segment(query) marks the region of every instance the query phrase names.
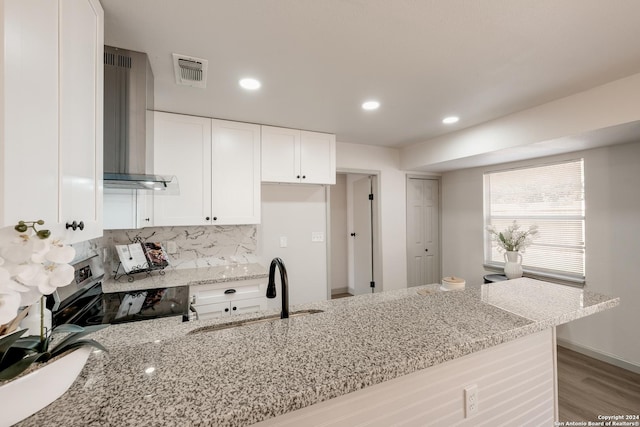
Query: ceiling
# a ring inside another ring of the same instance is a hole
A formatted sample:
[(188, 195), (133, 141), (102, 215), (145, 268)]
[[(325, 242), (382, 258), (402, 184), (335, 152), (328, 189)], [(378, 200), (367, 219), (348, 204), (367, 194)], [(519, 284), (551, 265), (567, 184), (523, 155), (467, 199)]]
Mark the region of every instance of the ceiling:
[[(100, 0), (105, 12), (105, 44), (148, 53), (155, 77), (155, 109), (180, 113), (334, 133), (339, 141), (397, 147), (424, 141), (640, 72), (640, 1), (631, 0), (251, 0)], [(209, 60), (206, 89), (176, 85), (172, 62), (172, 52)], [(237, 80), (249, 75), (262, 81), (262, 88), (251, 93), (240, 88)], [(382, 104), (377, 111), (363, 111), (359, 105), (373, 98)], [(444, 125), (440, 120), (449, 115), (461, 116), (458, 124)]]

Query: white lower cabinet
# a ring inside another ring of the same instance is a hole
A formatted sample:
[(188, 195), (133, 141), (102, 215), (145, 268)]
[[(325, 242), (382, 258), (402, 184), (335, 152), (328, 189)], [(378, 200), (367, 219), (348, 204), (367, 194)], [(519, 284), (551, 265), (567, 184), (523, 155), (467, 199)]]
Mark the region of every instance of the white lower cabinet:
[(196, 310), (198, 319), (203, 319), (220, 317), (243, 313), (260, 311), (267, 309), (266, 292), (266, 279), (254, 279), (248, 280), (229, 282), (207, 285), (196, 285), (190, 287), (191, 303), (192, 307)]

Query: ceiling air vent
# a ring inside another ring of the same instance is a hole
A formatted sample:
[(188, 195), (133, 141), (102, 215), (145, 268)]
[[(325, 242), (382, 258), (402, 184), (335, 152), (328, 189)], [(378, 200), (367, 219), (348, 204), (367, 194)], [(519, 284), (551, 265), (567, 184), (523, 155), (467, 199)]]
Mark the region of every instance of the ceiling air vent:
[(173, 53), (173, 58), (175, 75), (177, 84), (182, 85), (205, 88), (206, 84), (208, 62), (207, 60)]

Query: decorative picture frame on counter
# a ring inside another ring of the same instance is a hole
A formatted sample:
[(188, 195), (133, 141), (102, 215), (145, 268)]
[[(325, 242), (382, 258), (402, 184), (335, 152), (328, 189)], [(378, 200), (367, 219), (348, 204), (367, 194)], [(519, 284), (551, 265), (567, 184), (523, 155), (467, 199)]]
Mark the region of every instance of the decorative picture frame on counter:
[(115, 245), (115, 249), (119, 259), (119, 263), (114, 273), (114, 280), (117, 280), (126, 275), (129, 282), (134, 281), (134, 275), (140, 273), (147, 273), (149, 276), (153, 271), (157, 271), (162, 275), (166, 272), (162, 271), (169, 265), (169, 259), (166, 252), (161, 243), (157, 242), (143, 242), (140, 238), (136, 238), (129, 244)]

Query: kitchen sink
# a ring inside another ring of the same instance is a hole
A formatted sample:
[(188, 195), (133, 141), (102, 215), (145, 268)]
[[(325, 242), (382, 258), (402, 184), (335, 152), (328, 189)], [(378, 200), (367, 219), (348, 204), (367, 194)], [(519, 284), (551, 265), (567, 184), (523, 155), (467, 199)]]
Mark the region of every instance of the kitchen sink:
[[(251, 319), (242, 321), (219, 324), (201, 327), (188, 332), (188, 334), (192, 334), (215, 331), (240, 327), (261, 323), (272, 322), (276, 320), (280, 320), (280, 314), (275, 314), (269, 316), (255, 319)], [(301, 310), (289, 313), (289, 318), (300, 317), (312, 314), (322, 313), (324, 310), (311, 309), (306, 310)]]

